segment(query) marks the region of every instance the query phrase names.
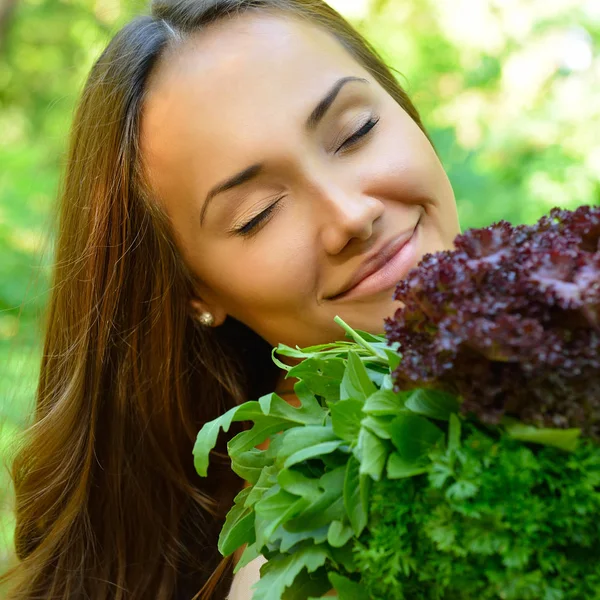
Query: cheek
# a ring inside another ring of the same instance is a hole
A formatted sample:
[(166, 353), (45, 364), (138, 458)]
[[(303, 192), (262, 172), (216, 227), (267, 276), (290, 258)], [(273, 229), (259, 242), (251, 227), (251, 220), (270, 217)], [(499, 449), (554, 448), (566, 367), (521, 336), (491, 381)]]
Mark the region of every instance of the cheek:
[(447, 193), (447, 176), (426, 136), (408, 115), (397, 107), (380, 123), (381, 128), (361, 169), (362, 186), (367, 194), (375, 196), (394, 197), (407, 203), (421, 204), (425, 199), (430, 200), (444, 197)]
[(296, 303), (301, 304), (313, 293), (315, 285), (315, 270), (310, 268), (311, 254), (305, 243), (301, 243), (298, 231), (284, 224), (280, 214), (251, 240), (247, 244), (234, 242), (232, 244), (236, 249), (218, 253), (220, 259), (207, 274), (213, 284), (213, 288), (220, 290), (223, 297), (244, 305), (255, 304), (274, 307)]

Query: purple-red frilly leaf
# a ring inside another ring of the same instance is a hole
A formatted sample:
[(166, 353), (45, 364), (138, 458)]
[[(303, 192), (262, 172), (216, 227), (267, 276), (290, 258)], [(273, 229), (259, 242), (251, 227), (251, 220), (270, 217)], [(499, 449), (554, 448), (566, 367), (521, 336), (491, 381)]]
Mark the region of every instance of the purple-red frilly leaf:
[(600, 207), (583, 206), (573, 211), (555, 208), (533, 225), (513, 225), (503, 220), (481, 229), (471, 229), (456, 237), (453, 250), (427, 254), (397, 287), (394, 298), (404, 304), (392, 318), (384, 320), (388, 343), (399, 342), (403, 360), (393, 374), (397, 391), (423, 387), (444, 389), (459, 394), (464, 400), (460, 409), (465, 413), (472, 412), (485, 423), (497, 423), (504, 414), (514, 416), (526, 423), (550, 427), (580, 427), (585, 434), (600, 440)]

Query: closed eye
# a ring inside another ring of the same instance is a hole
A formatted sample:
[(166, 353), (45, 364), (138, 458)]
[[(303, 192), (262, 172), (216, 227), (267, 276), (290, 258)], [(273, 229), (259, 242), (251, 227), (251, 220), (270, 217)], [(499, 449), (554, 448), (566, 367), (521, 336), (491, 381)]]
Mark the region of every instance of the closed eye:
[(232, 234), (248, 237), (257, 232), (260, 225), (267, 220), (268, 217), (272, 214), (276, 207), (283, 198), (284, 197), (280, 197), (271, 205), (266, 209), (254, 217), (245, 224), (233, 230)]
[(372, 117), (363, 125), (343, 142), (338, 148), (336, 152), (351, 146), (359, 141), (369, 133), (375, 126), (379, 121), (379, 117)]

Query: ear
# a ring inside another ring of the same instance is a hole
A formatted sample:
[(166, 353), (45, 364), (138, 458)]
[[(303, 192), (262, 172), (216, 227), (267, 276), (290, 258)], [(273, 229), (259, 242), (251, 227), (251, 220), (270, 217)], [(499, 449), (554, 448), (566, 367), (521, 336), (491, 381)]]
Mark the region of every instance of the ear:
[(212, 327), (216, 327), (221, 325), (225, 321), (227, 314), (220, 306), (213, 302), (207, 302), (197, 297), (194, 297), (189, 301), (191, 314), (193, 318), (198, 319), (203, 313), (208, 312), (213, 315), (214, 321)]

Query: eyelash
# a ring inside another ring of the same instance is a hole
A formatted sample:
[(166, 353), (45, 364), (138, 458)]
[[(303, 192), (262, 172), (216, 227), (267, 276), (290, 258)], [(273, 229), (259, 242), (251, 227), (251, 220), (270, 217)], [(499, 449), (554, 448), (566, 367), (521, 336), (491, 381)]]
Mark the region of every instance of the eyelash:
[(356, 143), (365, 136), (376, 126), (379, 121), (379, 117), (372, 117), (355, 132), (350, 136), (340, 145), (336, 151), (337, 152), (346, 147), (350, 144), (350, 146)]
[[(238, 228), (234, 229), (233, 233), (244, 237), (249, 237), (259, 231), (259, 227), (272, 213), (283, 197), (280, 197), (265, 210), (260, 213), (245, 224)], [(336, 153), (347, 147), (355, 144), (368, 134), (379, 122), (379, 118), (372, 117), (355, 132), (351, 135), (337, 148)]]

